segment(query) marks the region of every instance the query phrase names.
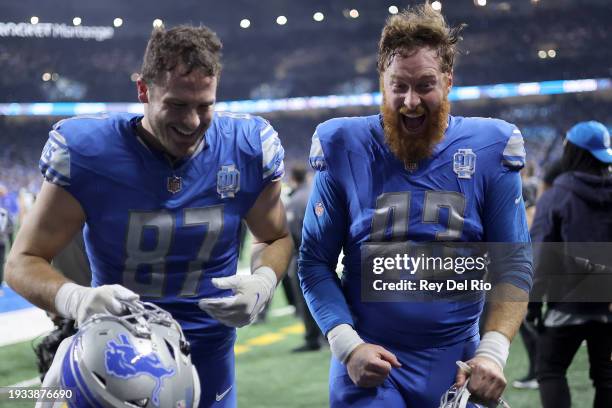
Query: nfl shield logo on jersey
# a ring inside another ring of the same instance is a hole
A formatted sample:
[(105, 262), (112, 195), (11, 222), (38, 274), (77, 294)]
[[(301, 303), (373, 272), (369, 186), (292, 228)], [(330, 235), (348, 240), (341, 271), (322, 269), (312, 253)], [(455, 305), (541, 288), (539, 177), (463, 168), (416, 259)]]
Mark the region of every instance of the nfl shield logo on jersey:
[(217, 175), (217, 191), (220, 195), (222, 199), (227, 198), (234, 198), (236, 193), (240, 190), (240, 173), (235, 167), (235, 165), (230, 165), (222, 166)]
[(181, 190), (182, 188), (182, 178), (177, 176), (167, 177), (167, 190), (173, 194), (175, 194)]
[(457, 174), (459, 179), (471, 179), (471, 176), (474, 174), (475, 170), (476, 155), (473, 153), (472, 149), (460, 149), (453, 155), (453, 171)]
[(317, 202), (315, 206), (315, 214), (319, 217), (321, 217), (324, 213), (324, 206), (322, 202)]

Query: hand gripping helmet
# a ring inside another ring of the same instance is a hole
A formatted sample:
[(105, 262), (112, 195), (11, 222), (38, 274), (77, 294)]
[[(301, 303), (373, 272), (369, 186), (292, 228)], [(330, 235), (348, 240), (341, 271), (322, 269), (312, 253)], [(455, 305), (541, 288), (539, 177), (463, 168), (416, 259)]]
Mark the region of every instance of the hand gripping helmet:
[(89, 318), (79, 329), (63, 358), (61, 377), (62, 389), (72, 389), (72, 396), (67, 402), (70, 408), (96, 407), (111, 408), (121, 407), (138, 408), (189, 408), (199, 406), (200, 386), (197, 372), (191, 362), (189, 347), (180, 327), (169, 313), (152, 304), (137, 301), (124, 304), (129, 313), (121, 316), (106, 314), (97, 314)]
[[(469, 378), (462, 387), (457, 387), (454, 385), (443, 394), (441, 398), (439, 408), (484, 408), (484, 406), (469, 401), (471, 393), (468, 389)], [(487, 405), (487, 407), (493, 407), (510, 408), (509, 404), (501, 398), (500, 398), (496, 405)]]

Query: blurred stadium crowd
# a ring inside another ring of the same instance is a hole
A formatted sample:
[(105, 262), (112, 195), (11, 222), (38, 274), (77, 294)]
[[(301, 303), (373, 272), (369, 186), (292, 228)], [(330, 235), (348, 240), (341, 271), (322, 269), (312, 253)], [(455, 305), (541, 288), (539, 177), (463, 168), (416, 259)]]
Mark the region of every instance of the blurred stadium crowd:
[[(492, 100), (454, 103), (452, 109), (454, 115), (468, 116), (497, 117), (516, 124), (521, 130), (524, 136), (529, 160), (536, 176), (541, 176), (546, 165), (558, 159), (561, 154), (563, 135), (576, 122), (587, 119), (597, 120), (608, 125), (612, 124), (612, 113), (609, 108), (611, 95), (596, 93), (583, 93), (540, 97), (525, 97), (514, 100)], [(37, 165), (41, 151), (53, 123), (61, 119), (57, 117), (20, 117), (0, 117), (0, 167), (2, 171), (0, 179), (0, 205), (6, 208), (16, 217), (19, 211), (19, 194), (34, 195), (38, 190), (42, 181)], [(376, 113), (376, 108), (356, 108), (351, 108), (293, 112), (274, 112), (262, 115), (273, 124), (279, 133), (286, 151), (286, 168), (292, 168), (297, 164), (306, 165), (312, 134), (318, 123), (337, 116), (351, 116)]]
[[(217, 31), (224, 43), (224, 70), (218, 96), (220, 100), (252, 99), (368, 92), (377, 91), (376, 55), (377, 41), (382, 22), (390, 14), (385, 3), (363, 1), (341, 2), (292, 2), (290, 9), (277, 1), (267, 1), (259, 12), (248, 2), (215, 5), (217, 23), (204, 12), (192, 14)], [(451, 24), (467, 23), (467, 30), (455, 72), (454, 85), (478, 85), (498, 83), (605, 77), (610, 75), (612, 50), (608, 45), (612, 35), (607, 27), (612, 13), (606, 1), (518, 1), (493, 2), (485, 7), (477, 7), (469, 0), (444, 3), (444, 11)], [(77, 100), (126, 102), (134, 100), (133, 74), (138, 72), (143, 49), (151, 27), (126, 18), (126, 24), (116, 29), (114, 38), (104, 41), (48, 38), (4, 38), (0, 46), (0, 64), (3, 74), (0, 78), (0, 102), (64, 101)], [(236, 12), (227, 20), (221, 19), (233, 6), (254, 20), (247, 29), (239, 29)], [(98, 22), (105, 14), (83, 16), (85, 25), (108, 25), (117, 12), (113, 6), (113, 15), (106, 11), (106, 23)], [(171, 26), (185, 21), (169, 11), (163, 22)], [(312, 12), (317, 9), (324, 11), (324, 21), (312, 21)], [(358, 10), (359, 18), (343, 17), (351, 6)], [(288, 22), (284, 26), (274, 23), (277, 14), (284, 14)], [(22, 21), (31, 18), (26, 14), (13, 18)], [(47, 81), (40, 80), (43, 73), (52, 74)]]

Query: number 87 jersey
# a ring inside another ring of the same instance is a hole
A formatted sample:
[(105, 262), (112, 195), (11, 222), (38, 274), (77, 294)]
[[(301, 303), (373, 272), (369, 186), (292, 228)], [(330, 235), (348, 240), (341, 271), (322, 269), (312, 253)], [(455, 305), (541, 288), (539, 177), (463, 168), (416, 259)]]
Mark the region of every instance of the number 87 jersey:
[[(482, 301), (464, 302), (403, 302), (367, 301), (362, 299), (362, 251), (365, 243), (450, 241), (459, 242), (529, 242), (529, 238), (518, 170), (524, 166), (525, 154), (521, 133), (515, 126), (501, 120), (450, 116), (443, 140), (435, 146), (430, 157), (408, 168), (394, 156), (386, 144), (380, 115), (333, 119), (318, 126), (314, 135), (310, 155), (311, 165), (318, 171), (304, 221), (299, 273), (306, 300), (324, 334), (343, 322), (352, 325), (362, 336), (377, 344), (397, 344), (407, 347), (441, 347), (467, 339), (477, 334)], [(507, 257), (504, 263), (491, 264), (489, 269), (494, 283), (509, 283), (528, 291), (531, 284), (531, 266), (530, 255), (523, 244), (514, 256)], [(344, 252), (342, 277), (339, 281), (333, 270), (340, 250)]]
[(211, 278), (235, 275), (238, 261), (239, 233), (241, 221), (267, 184), (282, 177), (284, 152), (277, 134), (269, 123), (258, 117), (217, 112), (199, 147), (190, 157), (172, 163), (164, 153), (148, 147), (138, 135), (137, 126), (142, 116), (125, 114), (72, 118), (58, 122), (51, 131), (40, 161), (40, 167), (46, 180), (63, 187), (77, 199), (86, 214), (85, 243), (93, 274), (92, 286), (118, 283), (140, 294), (144, 301), (152, 301), (167, 310), (189, 330), (189, 321), (198, 326), (219, 325), (197, 308), (197, 299), (204, 297), (216, 297), (226, 295), (211, 284)]

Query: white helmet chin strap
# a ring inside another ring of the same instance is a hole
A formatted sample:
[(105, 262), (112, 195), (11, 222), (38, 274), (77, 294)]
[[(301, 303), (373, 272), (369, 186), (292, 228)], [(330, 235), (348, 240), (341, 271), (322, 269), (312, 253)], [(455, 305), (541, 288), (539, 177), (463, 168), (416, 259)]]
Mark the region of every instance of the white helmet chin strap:
[(454, 386), (444, 393), (440, 401), (440, 408), (466, 408), (471, 394), (467, 388), (469, 382), (469, 378), (462, 387), (458, 388)]

